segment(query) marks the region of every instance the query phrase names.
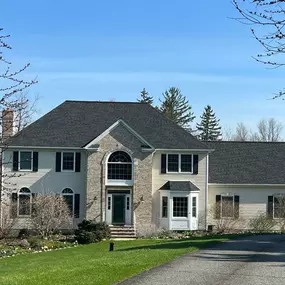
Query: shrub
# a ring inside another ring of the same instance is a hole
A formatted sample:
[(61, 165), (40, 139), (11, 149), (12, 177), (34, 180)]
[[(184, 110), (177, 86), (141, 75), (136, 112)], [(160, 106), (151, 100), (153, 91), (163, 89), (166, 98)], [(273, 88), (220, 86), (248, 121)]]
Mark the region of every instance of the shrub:
[(103, 222), (98, 223), (88, 220), (84, 220), (83, 222), (78, 225), (78, 229), (75, 232), (75, 238), (78, 242), (79, 243), (84, 244), (98, 242), (103, 240), (104, 239), (109, 239), (110, 237), (110, 230), (107, 224)]
[(27, 239), (29, 240), (28, 241), (29, 243), (31, 248), (35, 249), (39, 249), (43, 247), (43, 245), (44, 241), (40, 238), (38, 237), (31, 237)]
[(257, 232), (266, 232), (271, 231), (276, 224), (277, 224), (276, 221), (264, 214), (261, 214), (255, 217), (250, 220), (249, 225), (251, 230)]

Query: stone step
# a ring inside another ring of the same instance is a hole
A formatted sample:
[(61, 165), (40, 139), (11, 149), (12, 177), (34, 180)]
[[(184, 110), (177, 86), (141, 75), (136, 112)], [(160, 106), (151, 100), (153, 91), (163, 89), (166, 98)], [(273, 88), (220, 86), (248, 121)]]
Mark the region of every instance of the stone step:
[(113, 235), (115, 236), (111, 236), (111, 239), (120, 240), (134, 240), (138, 238), (135, 236), (127, 236), (117, 235)]
[(120, 239), (124, 240), (131, 239), (136, 239), (136, 232), (134, 227), (132, 226), (110, 226), (111, 238), (119, 240)]

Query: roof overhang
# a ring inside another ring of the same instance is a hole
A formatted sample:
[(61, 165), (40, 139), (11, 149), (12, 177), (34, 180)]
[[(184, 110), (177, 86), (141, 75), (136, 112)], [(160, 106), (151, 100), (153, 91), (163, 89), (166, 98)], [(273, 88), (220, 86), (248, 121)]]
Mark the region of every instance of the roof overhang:
[(195, 184), (190, 181), (167, 181), (159, 190), (177, 191), (182, 192), (187, 192), (200, 191), (200, 190)]

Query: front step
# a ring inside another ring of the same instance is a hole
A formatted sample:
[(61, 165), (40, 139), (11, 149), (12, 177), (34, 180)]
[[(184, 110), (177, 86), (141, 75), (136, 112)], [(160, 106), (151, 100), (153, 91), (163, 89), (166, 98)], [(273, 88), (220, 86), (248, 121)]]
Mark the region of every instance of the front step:
[(133, 226), (109, 226), (111, 234), (111, 239), (120, 239), (124, 240), (131, 239), (137, 239), (136, 232)]

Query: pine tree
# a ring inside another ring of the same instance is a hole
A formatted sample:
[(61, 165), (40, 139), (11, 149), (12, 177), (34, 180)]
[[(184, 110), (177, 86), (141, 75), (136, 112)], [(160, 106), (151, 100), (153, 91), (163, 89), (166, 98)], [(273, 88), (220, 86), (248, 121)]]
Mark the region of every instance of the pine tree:
[(198, 133), (199, 133), (198, 137), (202, 140), (210, 140), (212, 141), (219, 140), (221, 135), (221, 128), (219, 125), (219, 119), (216, 119), (216, 116), (213, 110), (210, 105), (207, 105), (207, 107), (205, 107), (204, 111), (201, 117), (201, 123), (196, 125)]
[(149, 94), (145, 88), (142, 89), (144, 90), (142, 90), (140, 95), (140, 99), (138, 99), (136, 100), (140, 103), (147, 103), (151, 105), (153, 104), (153, 97), (149, 95)]
[(164, 115), (175, 122), (182, 127), (187, 128), (189, 128), (189, 123), (191, 123), (195, 118), (194, 114), (192, 111), (192, 107), (186, 97), (181, 93), (180, 89), (175, 87), (171, 87), (163, 93), (163, 100), (161, 101), (161, 105), (159, 109)]

